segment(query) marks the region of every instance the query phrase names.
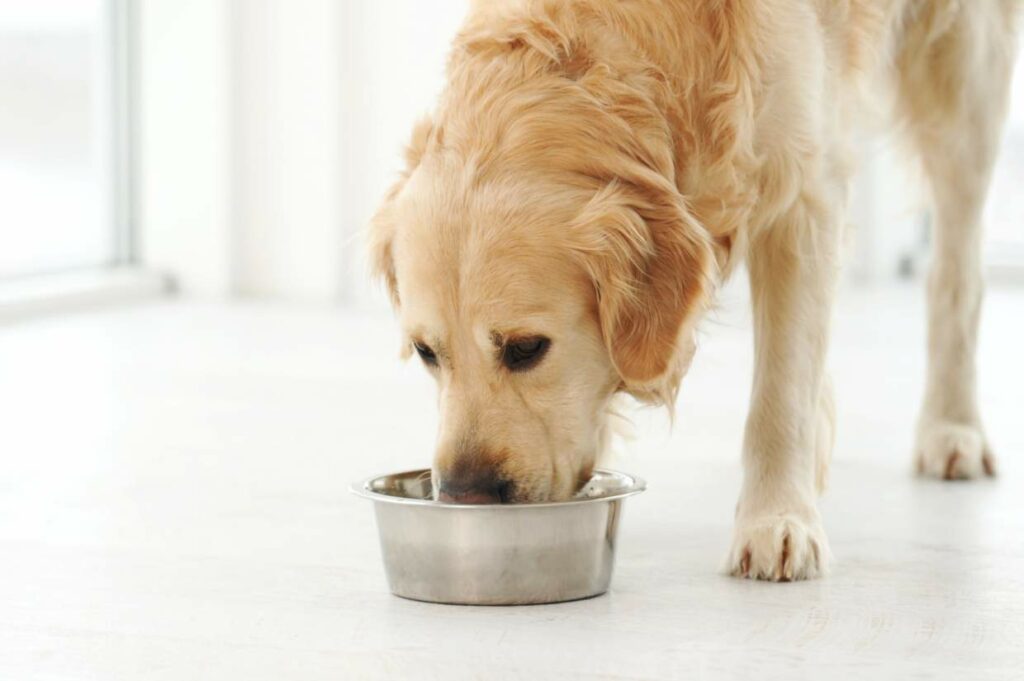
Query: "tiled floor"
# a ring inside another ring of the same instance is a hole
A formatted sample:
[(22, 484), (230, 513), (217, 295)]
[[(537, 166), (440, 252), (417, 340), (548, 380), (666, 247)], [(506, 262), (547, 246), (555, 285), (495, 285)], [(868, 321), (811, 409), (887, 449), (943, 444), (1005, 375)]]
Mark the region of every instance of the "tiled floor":
[(370, 507), (345, 492), (348, 483), (373, 473), (428, 465), (435, 421), (432, 385), (418, 366), (397, 361), (397, 336), (389, 317), (253, 305), (218, 306), (168, 302), (0, 326), (0, 679), (422, 679), (917, 678), (1024, 679), (1024, 290), (991, 290), (984, 320), (981, 369), (984, 414), (1003, 472), (999, 480), (953, 484), (918, 480), (910, 475), (911, 432), (921, 387), (923, 328), (920, 290), (909, 287), (843, 293), (831, 363), (839, 395), (840, 428), (831, 486), (822, 508), (836, 558), (832, 577), (817, 582), (776, 585), (739, 581), (720, 575), (739, 478), (738, 451), (749, 386), (751, 343), (742, 295), (733, 288), (705, 329), (703, 347), (683, 390), (674, 431), (658, 411), (635, 413), (637, 435), (614, 464), (649, 479), (649, 492), (627, 502), (613, 592), (597, 599), (561, 605), (503, 608), (437, 606), (400, 600), (386, 591)]

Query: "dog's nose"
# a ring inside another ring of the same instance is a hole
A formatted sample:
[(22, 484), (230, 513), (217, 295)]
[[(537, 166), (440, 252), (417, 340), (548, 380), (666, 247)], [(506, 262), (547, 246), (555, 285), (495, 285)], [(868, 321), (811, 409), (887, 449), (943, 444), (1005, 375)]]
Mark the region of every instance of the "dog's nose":
[(471, 474), (442, 475), (438, 491), (438, 500), (449, 503), (474, 504), (496, 504), (505, 502), (510, 484), (498, 477), (495, 471), (475, 471)]

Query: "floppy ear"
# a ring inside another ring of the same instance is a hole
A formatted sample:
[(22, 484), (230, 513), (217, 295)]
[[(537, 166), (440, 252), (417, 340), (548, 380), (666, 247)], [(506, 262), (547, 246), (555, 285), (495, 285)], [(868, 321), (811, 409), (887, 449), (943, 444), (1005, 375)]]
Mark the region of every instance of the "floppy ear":
[[(580, 216), (574, 228), (583, 237), (581, 256), (595, 286), (601, 330), (610, 355), (627, 391), (649, 398), (669, 399), (679, 378), (677, 356), (681, 334), (690, 331), (705, 306), (711, 287), (713, 257), (708, 234), (688, 212), (684, 199), (670, 182), (654, 180), (641, 186), (616, 181), (599, 191)], [(652, 384), (666, 380), (670, 384), (667, 390)]]
[(392, 303), (396, 308), (399, 304), (399, 299), (392, 250), (397, 225), (393, 215), (393, 206), (395, 199), (401, 192), (411, 174), (419, 165), (432, 135), (434, 127), (431, 119), (423, 119), (415, 125), (410, 143), (405, 151), (406, 167), (399, 179), (390, 187), (377, 211), (371, 220), (368, 239), (369, 261), (373, 276), (384, 280)]

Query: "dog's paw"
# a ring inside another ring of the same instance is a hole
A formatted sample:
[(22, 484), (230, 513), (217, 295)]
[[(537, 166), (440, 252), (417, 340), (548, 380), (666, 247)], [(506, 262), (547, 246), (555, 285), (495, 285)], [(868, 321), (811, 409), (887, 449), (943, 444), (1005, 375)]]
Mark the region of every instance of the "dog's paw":
[(766, 514), (747, 519), (738, 518), (734, 534), (732, 548), (725, 568), (733, 576), (774, 581), (786, 581), (810, 579), (826, 574), (830, 557), (828, 542), (820, 521), (814, 511), (812, 520), (808, 520), (795, 513)]
[(931, 477), (948, 480), (965, 480), (995, 475), (995, 460), (980, 429), (972, 425), (955, 423), (944, 421), (928, 421), (919, 426), (916, 450), (916, 466), (919, 474)]

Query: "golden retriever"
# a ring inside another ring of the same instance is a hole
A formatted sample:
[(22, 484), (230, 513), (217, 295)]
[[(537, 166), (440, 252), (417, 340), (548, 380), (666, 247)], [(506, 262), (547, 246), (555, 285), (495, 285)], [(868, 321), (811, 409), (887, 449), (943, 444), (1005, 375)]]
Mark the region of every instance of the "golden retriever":
[(833, 409), (825, 363), (850, 169), (850, 134), (863, 110), (862, 96), (880, 82), (890, 84), (896, 117), (920, 158), (932, 189), (936, 249), (929, 287), (929, 374), (919, 428), (917, 462), (921, 473), (942, 478), (974, 478), (995, 470), (976, 406), (974, 356), (980, 298), (980, 218), (1005, 112), (1014, 52), (1017, 0), (497, 0), (476, 2), (453, 45), (445, 90), (433, 115), (414, 130), (406, 172), (386, 197), (371, 227), (371, 256), (399, 314), (408, 353), (416, 352), (438, 383), (441, 418), (433, 473), (438, 498), (468, 503), (565, 500), (587, 480), (608, 438), (609, 403), (621, 391), (647, 402), (671, 405), (694, 350), (693, 332), (719, 284), (742, 260), (750, 270), (756, 345), (755, 375), (743, 453), (744, 475), (727, 569), (735, 575), (779, 581), (814, 577), (826, 571), (830, 552), (815, 500), (825, 481), (832, 443)]

